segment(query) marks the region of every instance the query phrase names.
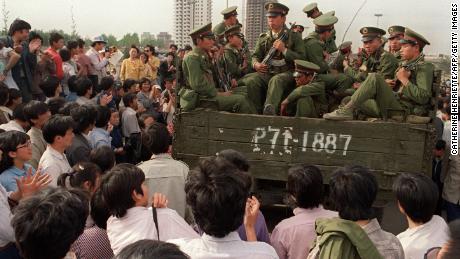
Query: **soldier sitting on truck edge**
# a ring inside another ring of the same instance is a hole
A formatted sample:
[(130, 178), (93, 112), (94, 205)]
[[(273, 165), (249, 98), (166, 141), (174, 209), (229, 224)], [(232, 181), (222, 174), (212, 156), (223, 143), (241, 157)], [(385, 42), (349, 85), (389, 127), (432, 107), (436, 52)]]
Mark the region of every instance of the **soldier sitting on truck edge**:
[[(367, 78), (353, 95), (348, 103), (333, 112), (325, 114), (323, 118), (331, 120), (353, 120), (353, 110), (359, 108), (365, 115), (376, 117), (388, 117), (387, 110), (406, 111), (411, 114), (423, 116), (428, 113), (432, 91), (434, 68), (433, 64), (424, 61), (423, 48), (430, 43), (421, 35), (406, 27), (405, 32), (405, 37), (401, 40), (402, 48), (401, 47), (402, 62), (396, 73), (396, 80), (385, 81), (384, 75), (380, 73), (370, 73)], [(399, 86), (397, 93), (392, 90)]]

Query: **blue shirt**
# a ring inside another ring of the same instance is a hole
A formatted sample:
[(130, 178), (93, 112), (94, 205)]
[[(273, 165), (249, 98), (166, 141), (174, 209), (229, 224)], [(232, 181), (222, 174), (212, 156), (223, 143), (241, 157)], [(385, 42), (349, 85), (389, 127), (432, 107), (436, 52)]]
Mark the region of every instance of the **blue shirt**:
[(110, 133), (106, 130), (102, 128), (95, 128), (89, 133), (90, 143), (91, 145), (94, 149), (103, 146), (107, 146), (111, 147), (111, 140)]
[(67, 98), (65, 98), (67, 102), (74, 102), (76, 101), (78, 97), (76, 93), (74, 92), (69, 92), (69, 94), (65, 97)]
[(31, 165), (26, 163), (25, 165), (24, 163), (24, 170), (18, 168), (14, 166), (12, 166), (0, 174), (0, 184), (9, 192), (13, 192), (17, 190), (17, 186), (16, 179), (18, 179), (21, 177), (26, 175), (26, 174), (30, 167), (32, 170), (32, 174), (35, 174), (35, 170)]

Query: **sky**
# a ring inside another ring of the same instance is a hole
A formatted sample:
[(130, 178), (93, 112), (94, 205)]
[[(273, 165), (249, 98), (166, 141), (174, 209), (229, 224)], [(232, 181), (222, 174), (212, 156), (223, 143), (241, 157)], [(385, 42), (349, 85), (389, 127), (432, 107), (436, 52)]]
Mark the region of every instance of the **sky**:
[[(27, 21), (36, 29), (48, 30), (55, 29), (61, 29), (67, 32), (71, 33), (71, 7), (72, 5), (77, 27), (77, 31), (80, 35), (91, 38), (102, 33), (114, 35), (119, 38), (128, 33), (150, 32), (156, 34), (161, 31), (173, 32), (174, 19), (173, 14), (174, 0), (30, 0), (5, 0), (9, 16), (9, 22), (18, 17)], [(366, 4), (360, 12), (346, 35), (345, 41), (352, 40), (355, 51), (360, 45), (360, 39), (359, 28), (366, 26), (377, 26), (377, 19), (374, 14), (382, 14), (378, 26), (386, 30), (389, 26), (396, 25), (406, 26), (425, 36), (432, 44), (424, 49), (427, 54), (450, 54), (450, 1), (444, 0), (367, 0)], [(337, 45), (341, 44), (343, 36), (355, 13), (364, 0), (351, 0), (347, 1), (335, 0), (316, 0), (320, 9), (324, 12), (335, 10), (339, 21), (336, 25), (337, 37)], [(313, 30), (311, 21), (302, 11), (303, 7), (312, 1), (290, 0), (279, 0), (291, 9), (286, 20), (311, 27), (304, 32), (304, 37)], [(219, 12), (226, 7), (226, 0), (213, 0), (213, 24), (219, 23), (223, 19)], [(228, 6), (237, 5), (241, 11), (242, 0), (228, 0)]]

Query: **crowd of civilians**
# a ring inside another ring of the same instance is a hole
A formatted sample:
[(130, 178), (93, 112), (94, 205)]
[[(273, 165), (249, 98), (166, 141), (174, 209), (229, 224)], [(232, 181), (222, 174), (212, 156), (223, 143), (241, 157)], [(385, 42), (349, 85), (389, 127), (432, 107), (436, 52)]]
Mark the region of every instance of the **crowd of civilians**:
[[(179, 51), (173, 44), (163, 64), (155, 55), (155, 48), (147, 45), (142, 53), (135, 45), (129, 49), (129, 58), (122, 61), (119, 71), (110, 76), (106, 69), (113, 52), (105, 51), (106, 43), (102, 37), (96, 37), (87, 51), (83, 40), (64, 42), (62, 35), (51, 33), (49, 48), (42, 52), (42, 37), (31, 31), (31, 25), (22, 20), (14, 20), (6, 38), (1, 40), (0, 117), (0, 258), (50, 259), (75, 258), (91, 259), (166, 258), (426, 258), (454, 259), (460, 255), (459, 189), (458, 185), (458, 157), (449, 157), (446, 142), (440, 137), (434, 151), (433, 180), (422, 174), (401, 174), (394, 183), (393, 189), (400, 212), (406, 217), (408, 228), (396, 236), (381, 228), (374, 205), (377, 198), (378, 186), (376, 176), (363, 166), (350, 166), (336, 169), (325, 192), (321, 170), (313, 165), (298, 165), (289, 169), (286, 190), (289, 205), (293, 208), (293, 216), (282, 221), (269, 231), (257, 197), (251, 194), (252, 184), (249, 162), (240, 152), (226, 149), (211, 157), (201, 159), (197, 167), (189, 171), (188, 165), (171, 157), (176, 77), (181, 58), (188, 49)], [(442, 103), (440, 116), (443, 126), (448, 123), (450, 113)], [(442, 217), (445, 208), (449, 225)]]

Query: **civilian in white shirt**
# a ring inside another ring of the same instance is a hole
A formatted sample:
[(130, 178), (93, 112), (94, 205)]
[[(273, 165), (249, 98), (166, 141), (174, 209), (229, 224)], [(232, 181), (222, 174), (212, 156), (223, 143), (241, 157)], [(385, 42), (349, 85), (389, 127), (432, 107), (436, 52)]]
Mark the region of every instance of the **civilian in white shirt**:
[(176, 210), (181, 217), (185, 217), (186, 205), (184, 188), (189, 169), (187, 165), (181, 161), (175, 160), (167, 153), (171, 142), (171, 138), (165, 125), (160, 123), (154, 123), (152, 126), (148, 127), (143, 136), (143, 146), (147, 149), (143, 152), (148, 152), (151, 157), (151, 159), (140, 164), (137, 166), (145, 173), (145, 182), (149, 189), (154, 190), (167, 196), (168, 198), (170, 208)]
[[(250, 193), (251, 179), (248, 173), (239, 171), (233, 164), (223, 159), (210, 158), (201, 161), (197, 169), (190, 171), (185, 188), (187, 201), (191, 208), (197, 224), (204, 233), (201, 238), (181, 238), (167, 241), (175, 244), (193, 259), (230, 258), (254, 258), (259, 259), (278, 258), (274, 248), (266, 243), (254, 241), (252, 242), (242, 241), (237, 230), (243, 222), (245, 211), (251, 211), (245, 221), (248, 225), (248, 229), (254, 226), (257, 215), (258, 209), (254, 212), (253, 205), (248, 199)], [(254, 231), (252, 237), (256, 236)], [(248, 234), (248, 240), (251, 240)]]
[(39, 167), (50, 175), (52, 179), (51, 186), (57, 186), (57, 181), (60, 175), (71, 171), (71, 167), (64, 153), (67, 148), (71, 146), (74, 135), (73, 131), (74, 123), (73, 119), (69, 116), (55, 115), (49, 119), (49, 121), (43, 126), (43, 136), (49, 145), (48, 145), (39, 162)]
[(96, 78), (97, 76), (97, 82), (95, 79), (92, 83), (99, 83), (102, 78), (107, 75), (106, 67), (109, 63), (110, 52), (101, 53), (104, 49), (104, 48), (107, 43), (102, 36), (96, 36), (93, 40), (91, 47), (86, 53), (90, 60), (92, 65), (92, 69), (88, 72), (88, 76)]
[(47, 104), (37, 101), (31, 101), (25, 105), (24, 109), (24, 113), (31, 127), (27, 133), (30, 137), (32, 144), (32, 158), (29, 162), (34, 168), (38, 169), (38, 165), (41, 158), (47, 147), (47, 143), (43, 137), (42, 129), (44, 125), (49, 119), (51, 117), (51, 113)]
[(14, 130), (26, 133), (25, 129), (28, 128), (28, 123), (24, 113), (24, 106), (25, 105), (21, 104), (17, 106), (16, 107), (13, 112), (13, 120), (12, 120), (5, 124), (0, 125), (0, 129), (2, 129), (6, 131), (9, 131)]
[[(130, 164), (119, 164), (112, 168), (103, 178), (100, 188), (104, 199), (111, 216), (107, 221), (107, 232), (113, 252), (116, 255), (125, 247), (139, 240), (146, 239), (160, 240), (163, 241), (176, 238), (196, 238), (200, 236), (178, 215), (176, 211), (166, 208), (160, 208), (156, 209), (148, 208), (149, 202), (149, 190), (145, 182), (145, 174), (137, 167)], [(156, 214), (158, 224), (153, 220)]]
[(443, 246), (449, 239), (449, 232), (447, 224), (441, 217), (434, 215), (438, 200), (438, 190), (434, 182), (428, 176), (421, 174), (402, 174), (395, 182), (393, 188), (397, 198), (400, 211), (405, 215), (408, 223), (409, 228), (397, 236), (403, 247), (406, 259), (417, 259), (424, 258), (425, 253), (431, 248)]

